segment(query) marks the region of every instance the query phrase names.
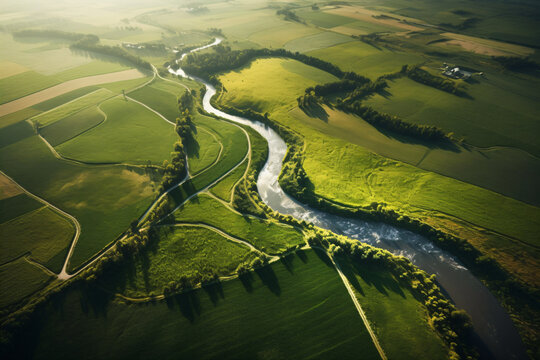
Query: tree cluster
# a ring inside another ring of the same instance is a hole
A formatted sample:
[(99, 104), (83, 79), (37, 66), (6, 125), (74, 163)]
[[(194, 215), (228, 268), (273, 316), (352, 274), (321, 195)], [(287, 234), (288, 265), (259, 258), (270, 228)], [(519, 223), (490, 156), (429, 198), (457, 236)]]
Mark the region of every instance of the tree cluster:
[(491, 58), (499, 63), (505, 68), (512, 71), (524, 72), (531, 71), (540, 70), (540, 65), (529, 58), (514, 57), (500, 56), (495, 56)]
[(281, 9), (276, 12), (277, 15), (281, 15), (285, 17), (283, 18), (288, 21), (298, 22), (300, 23), (304, 23), (303, 21), (296, 13), (289, 9)]
[(406, 73), (409, 78), (415, 81), (438, 89), (458, 96), (465, 97), (469, 97), (468, 93), (461, 89), (459, 85), (454, 81), (430, 74), (430, 73), (418, 67), (412, 67), (408, 68)]
[(55, 30), (33, 29), (27, 29), (29, 30), (24, 30), (13, 32), (13, 36), (18, 37), (36, 37), (53, 38), (57, 38), (64, 39), (72, 41), (79, 41), (84, 39), (87, 41), (99, 42), (99, 37), (95, 35), (89, 34), (84, 34)]
[(152, 71), (153, 69), (150, 63), (137, 56), (131, 54), (119, 46), (111, 46), (98, 44), (94, 39), (84, 38), (71, 45), (71, 47), (79, 49), (98, 53), (115, 57), (131, 63), (137, 67), (147, 70)]

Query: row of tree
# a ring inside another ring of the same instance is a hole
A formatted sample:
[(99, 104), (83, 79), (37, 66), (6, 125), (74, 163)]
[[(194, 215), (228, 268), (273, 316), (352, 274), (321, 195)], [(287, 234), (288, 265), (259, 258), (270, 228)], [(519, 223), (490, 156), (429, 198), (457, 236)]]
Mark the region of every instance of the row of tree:
[(89, 34), (83, 34), (56, 30), (36, 29), (29, 29), (13, 32), (13, 36), (18, 37), (26, 37), (49, 38), (56, 38), (63, 39), (71, 41), (79, 41), (85, 39), (95, 42), (99, 42), (99, 37), (95, 35)]
[(458, 96), (465, 97), (470, 97), (470, 95), (459, 86), (459, 84), (451, 80), (440, 77), (432, 74), (416, 66), (406, 68), (406, 75), (411, 79), (415, 81), (444, 91)]

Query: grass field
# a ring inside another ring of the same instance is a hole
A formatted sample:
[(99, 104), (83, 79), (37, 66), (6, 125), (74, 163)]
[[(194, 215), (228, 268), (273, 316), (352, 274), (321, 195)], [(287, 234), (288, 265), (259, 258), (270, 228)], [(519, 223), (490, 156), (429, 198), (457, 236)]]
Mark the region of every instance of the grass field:
[(37, 209), (43, 206), (43, 204), (25, 194), (19, 194), (11, 197), (3, 198), (0, 202), (0, 210), (2, 210), (0, 213), (0, 223), (4, 223), (19, 216)]
[(313, 51), (308, 52), (307, 55), (313, 56), (332, 63), (336, 65), (345, 71), (353, 71), (358, 73), (371, 79), (375, 79), (381, 75), (398, 72), (404, 64), (412, 65), (421, 63), (426, 60), (419, 54), (396, 51), (391, 51), (384, 48), (378, 48), (359, 41), (351, 41), (342, 44)]
[(246, 160), (242, 165), (237, 168), (226, 177), (217, 184), (213, 186), (210, 190), (210, 192), (228, 203), (231, 199), (231, 194), (234, 187), (237, 183), (244, 175), (248, 164)]
[(24, 96), (58, 84), (60, 81), (52, 77), (46, 76), (33, 71), (27, 71), (19, 74), (0, 79), (0, 95), (1, 93), (0, 104), (6, 103)]
[(97, 104), (114, 95), (114, 94), (105, 89), (99, 89), (95, 91), (63, 104), (39, 115), (33, 118), (32, 121), (36, 122), (40, 127), (49, 125), (83, 109)]
[[(44, 207), (30, 212), (4, 223), (0, 224), (0, 232), (2, 240), (0, 242), (0, 263), (2, 264), (28, 253), (33, 260), (47, 266), (49, 261), (59, 254), (65, 254), (65, 250), (70, 244), (75, 232), (73, 224), (68, 220), (62, 217), (48, 207)], [(50, 267), (51, 271), (60, 272), (61, 268), (61, 262), (60, 266)]]
[(7, 61), (4, 61), (0, 62), (0, 79), (1, 79), (15, 75), (28, 71), (29, 70), (25, 67), (19, 64)]
[[(179, 116), (178, 101), (178, 96), (186, 90), (182, 87), (171, 84), (164, 88), (164, 81), (159, 81), (159, 86), (149, 85), (130, 93), (129, 96), (145, 104), (151, 108), (157, 111), (174, 123)], [(168, 91), (164, 90), (166, 89), (171, 89)]]
[(448, 352), (442, 340), (429, 324), (429, 317), (423, 303), (417, 299), (408, 287), (403, 285), (392, 275), (379, 269), (343, 258), (338, 260), (339, 264), (353, 287), (354, 291), (388, 358), (393, 359), (413, 360), (420, 359), (447, 359)]
[(102, 124), (58, 146), (57, 151), (67, 157), (90, 163), (120, 163), (143, 164), (150, 162), (154, 164), (162, 164), (164, 160), (168, 160), (174, 144), (178, 139), (178, 135), (174, 132), (174, 127), (141, 105), (131, 101), (127, 101), (120, 97), (106, 101), (100, 107), (108, 117)]
[(309, 9), (306, 9), (295, 12), (301, 18), (316, 26), (326, 28), (331, 28), (337, 26), (346, 24), (355, 21), (347, 17), (332, 14), (321, 11), (316, 11)]
[[(26, 345), (26, 350), (33, 350), (37, 358), (72, 356), (82, 356), (90, 351), (97, 357), (167, 357), (173, 353), (180, 358), (263, 358), (274, 359), (286, 357), (295, 359), (322, 358), (356, 359), (360, 350), (364, 359), (378, 359), (379, 357), (357, 312), (339, 277), (324, 255), (317, 256), (313, 251), (308, 251), (253, 274), (243, 282), (238, 280), (225, 282), (216, 287), (210, 287), (173, 298), (169, 303), (159, 302), (154, 305), (128, 305), (102, 302), (108, 295), (74, 292), (68, 295), (59, 310), (50, 309), (48, 316), (43, 319), (36, 347)], [(63, 341), (68, 335), (70, 342)], [(25, 343), (32, 344), (31, 338)]]
[(27, 262), (23, 257), (7, 264), (0, 266), (0, 308), (17, 302), (37, 291), (45, 286), (48, 282), (52, 280), (52, 277), (48, 275), (42, 270), (35, 266)]
[(251, 34), (248, 39), (258, 44), (263, 47), (269, 47), (278, 48), (282, 47), (289, 42), (302, 37), (318, 33), (320, 31), (311, 27), (307, 27), (297, 23), (293, 23), (289, 22), (289, 23), (279, 25), (270, 29), (265, 29)]
[[(82, 65), (54, 74), (54, 77), (62, 82), (65, 81), (88, 76), (97, 75), (121, 71), (130, 68), (127, 66), (116, 62), (97, 60), (92, 61), (92, 62)], [(113, 61), (115, 59), (110, 59)]]
[(129, 265), (133, 268), (112, 278), (112, 285), (107, 278), (103, 280), (105, 284), (110, 283), (109, 287), (126, 295), (134, 297), (146, 296), (151, 293), (158, 294), (163, 294), (163, 287), (171, 282), (178, 282), (183, 275), (191, 279), (196, 278), (200, 275), (206, 275), (215, 274), (219, 276), (226, 276), (234, 274), (238, 265), (243, 262), (249, 262), (254, 256), (248, 247), (232, 241), (209, 229), (197, 227), (159, 227), (159, 240), (147, 254), (141, 256)]
[(249, 67), (239, 71), (231, 72), (220, 78), (225, 88), (232, 91), (225, 92), (221, 100), (225, 103), (231, 103), (241, 108), (249, 108), (261, 112), (272, 112), (278, 108), (291, 106), (291, 96), (295, 96), (293, 100), (295, 102), (297, 97), (303, 94), (308, 86), (335, 81), (335, 77), (325, 72), (303, 64), (295, 60), (287, 59), (272, 58), (255, 60)]
[(142, 171), (138, 172), (119, 166), (89, 166), (75, 165), (56, 159), (39, 137), (30, 135), (18, 142), (0, 149), (0, 168), (30, 191), (44, 198), (77, 218), (81, 224), (82, 232), (70, 263), (71, 267), (76, 267), (98, 251), (126, 229), (131, 221), (142, 214), (155, 196), (154, 174)]
[(303, 243), (303, 236), (300, 231), (289, 226), (281, 225), (272, 222), (260, 220), (256, 218), (242, 215), (232, 211), (223, 204), (207, 195), (201, 195), (189, 201), (174, 214), (174, 222), (181, 222), (194, 223), (199, 222), (214, 226), (235, 237), (245, 240), (264, 252), (272, 254), (283, 252), (289, 247)]
[(105, 120), (102, 113), (99, 112), (97, 106), (91, 106), (46, 126), (39, 131), (42, 136), (53, 146), (57, 146), (98, 125)]
[(406, 78), (393, 81), (386, 96), (376, 95), (365, 102), (369, 106), (381, 111), (397, 115), (410, 122), (421, 124), (435, 125), (449, 132), (453, 132), (459, 137), (464, 137), (467, 142), (476, 146), (489, 147), (494, 145), (516, 147), (527, 151), (537, 156), (540, 155), (540, 146), (536, 135), (540, 130), (538, 119), (540, 112), (537, 105), (540, 100), (540, 83), (534, 80), (524, 81), (512, 76), (499, 74), (487, 74), (487, 79), (481, 78), (478, 84), (470, 85), (468, 91), (474, 100), (458, 97), (450, 94), (418, 83)]
[(310, 117), (303, 111), (298, 108), (293, 108), (288, 114), (302, 125), (314, 129), (319, 133), (342, 139), (346, 141), (363, 147), (385, 157), (404, 162), (417, 167), (479, 186), (533, 205), (540, 205), (540, 192), (537, 185), (540, 181), (540, 160), (518, 149), (509, 148), (476, 149), (469, 146), (456, 145), (452, 147), (445, 147), (439, 148), (428, 142), (419, 142), (412, 139), (376, 128), (359, 117), (344, 113), (323, 105), (326, 114), (324, 119)]

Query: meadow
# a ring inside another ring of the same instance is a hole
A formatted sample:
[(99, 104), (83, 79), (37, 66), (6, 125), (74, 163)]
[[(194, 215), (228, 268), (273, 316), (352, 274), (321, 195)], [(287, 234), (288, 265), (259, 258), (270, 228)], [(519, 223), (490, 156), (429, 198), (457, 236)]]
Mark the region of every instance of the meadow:
[(190, 174), (195, 175), (213, 165), (217, 160), (218, 162), (222, 151), (222, 144), (217, 139), (217, 135), (201, 126), (197, 126), (193, 141), (189, 143), (186, 149)]
[(238, 182), (244, 175), (247, 169), (248, 164), (246, 160), (244, 163), (233, 171), (226, 177), (218, 183), (212, 187), (209, 191), (216, 196), (226, 202), (230, 202), (232, 193), (235, 186)]
[(166, 223), (202, 223), (213, 226), (233, 236), (244, 240), (250, 243), (263, 252), (270, 254), (277, 254), (285, 251), (289, 248), (296, 245), (303, 244), (303, 235), (300, 230), (287, 226), (241, 214), (234, 211), (230, 208), (210, 196), (201, 194), (189, 201), (175, 212), (170, 219), (166, 219)]
[[(313, 251), (306, 251), (254, 273), (242, 280), (233, 280), (170, 298), (168, 302), (161, 301), (152, 306), (141, 304), (126, 305), (118, 302), (107, 302), (111, 295), (95, 290), (84, 293), (73, 290), (54, 310), (51, 306), (47, 316), (40, 321), (40, 334), (35, 347), (25, 346), (37, 358), (47, 358), (51, 356), (79, 356), (91, 351), (95, 356), (166, 357), (172, 353), (181, 358), (251, 358), (262, 356), (273, 358), (357, 358), (360, 348), (364, 359), (379, 359), (378, 355), (340, 279), (325, 254), (317, 254)], [(67, 335), (74, 341), (63, 341)], [(34, 343), (29, 338), (27, 344)]]
[(163, 288), (171, 282), (178, 283), (183, 276), (193, 280), (202, 275), (212, 275), (225, 276), (234, 275), (237, 267), (240, 263), (250, 262), (254, 255), (247, 246), (233, 242), (210, 229), (198, 227), (187, 227), (164, 226), (157, 229), (159, 241), (151, 246), (150, 251), (136, 258), (126, 266), (126, 270), (116, 274), (109, 279), (104, 279), (102, 283), (105, 288), (114, 290), (130, 297), (144, 297), (150, 294), (163, 294)]
[(118, 97), (102, 103), (100, 107), (106, 116), (106, 120), (101, 124), (74, 138), (57, 146), (57, 151), (66, 157), (89, 163), (116, 163), (145, 164), (149, 163), (161, 165), (164, 160), (168, 160), (174, 144), (178, 139), (178, 135), (174, 132), (174, 127), (152, 112), (137, 103)]

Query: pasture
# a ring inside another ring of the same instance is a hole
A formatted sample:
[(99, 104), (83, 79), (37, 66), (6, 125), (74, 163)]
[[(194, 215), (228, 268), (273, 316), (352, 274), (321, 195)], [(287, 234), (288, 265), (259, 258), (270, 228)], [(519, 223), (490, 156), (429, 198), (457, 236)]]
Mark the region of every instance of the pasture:
[(192, 141), (188, 143), (185, 150), (188, 157), (188, 162), (190, 174), (194, 175), (206, 169), (217, 161), (218, 161), (222, 151), (222, 145), (219, 141), (216, 134), (209, 130), (206, 130), (203, 126), (198, 126), (195, 133)]
[(303, 235), (301, 231), (292, 227), (240, 214), (213, 198), (207, 195), (201, 195), (190, 200), (173, 214), (173, 219), (167, 220), (171, 222), (182, 223), (203, 223), (216, 227), (233, 236), (244, 240), (250, 243), (263, 252), (271, 254), (275, 254), (286, 251), (290, 247), (296, 245), (303, 244)]
[(298, 51), (299, 52), (304, 53), (333, 46), (339, 44), (352, 41), (350, 37), (339, 33), (331, 32), (325, 31), (327, 32), (321, 32), (313, 35), (309, 35), (292, 40), (284, 44), (284, 48), (290, 51), (294, 52)]
[(245, 160), (244, 163), (233, 171), (218, 183), (211, 188), (210, 191), (213, 194), (224, 201), (230, 202), (232, 192), (235, 186), (238, 182), (244, 175), (246, 171), (248, 163)]
[(214, 274), (220, 276), (226, 276), (233, 275), (238, 265), (244, 262), (250, 262), (254, 255), (247, 246), (234, 242), (207, 228), (184, 226), (180, 227), (170, 226), (164, 226), (157, 229), (157, 243), (151, 245), (151, 250), (136, 258), (128, 265), (129, 269), (112, 276), (111, 279), (103, 279), (104, 286), (130, 297), (144, 297), (150, 294), (163, 294), (163, 288), (171, 282), (179, 282), (182, 276), (192, 279), (197, 279), (201, 276), (210, 276)]
[[(255, 358), (259, 356), (274, 358), (327, 358), (356, 359), (360, 348), (364, 359), (380, 359), (343, 284), (325, 254), (317, 254), (313, 251), (305, 251), (253, 273), (242, 280), (233, 280), (170, 298), (167, 302), (161, 301), (152, 306), (109, 302), (111, 295), (101, 292), (83, 293), (73, 290), (56, 310), (51, 306), (47, 311), (47, 315), (36, 325), (40, 332), (39, 338), (26, 339), (37, 346), (25, 346), (26, 351), (32, 351), (37, 359), (53, 356), (78, 356), (90, 352), (98, 357), (154, 357), (166, 357), (172, 353), (179, 357), (208, 359), (213, 358)], [(67, 335), (74, 341), (63, 341)]]
[(104, 102), (100, 107), (106, 115), (106, 120), (101, 124), (68, 141), (57, 146), (57, 151), (66, 157), (89, 163), (97, 163), (162, 164), (164, 160), (168, 160), (174, 144), (178, 139), (173, 126), (140, 104), (119, 97)]

